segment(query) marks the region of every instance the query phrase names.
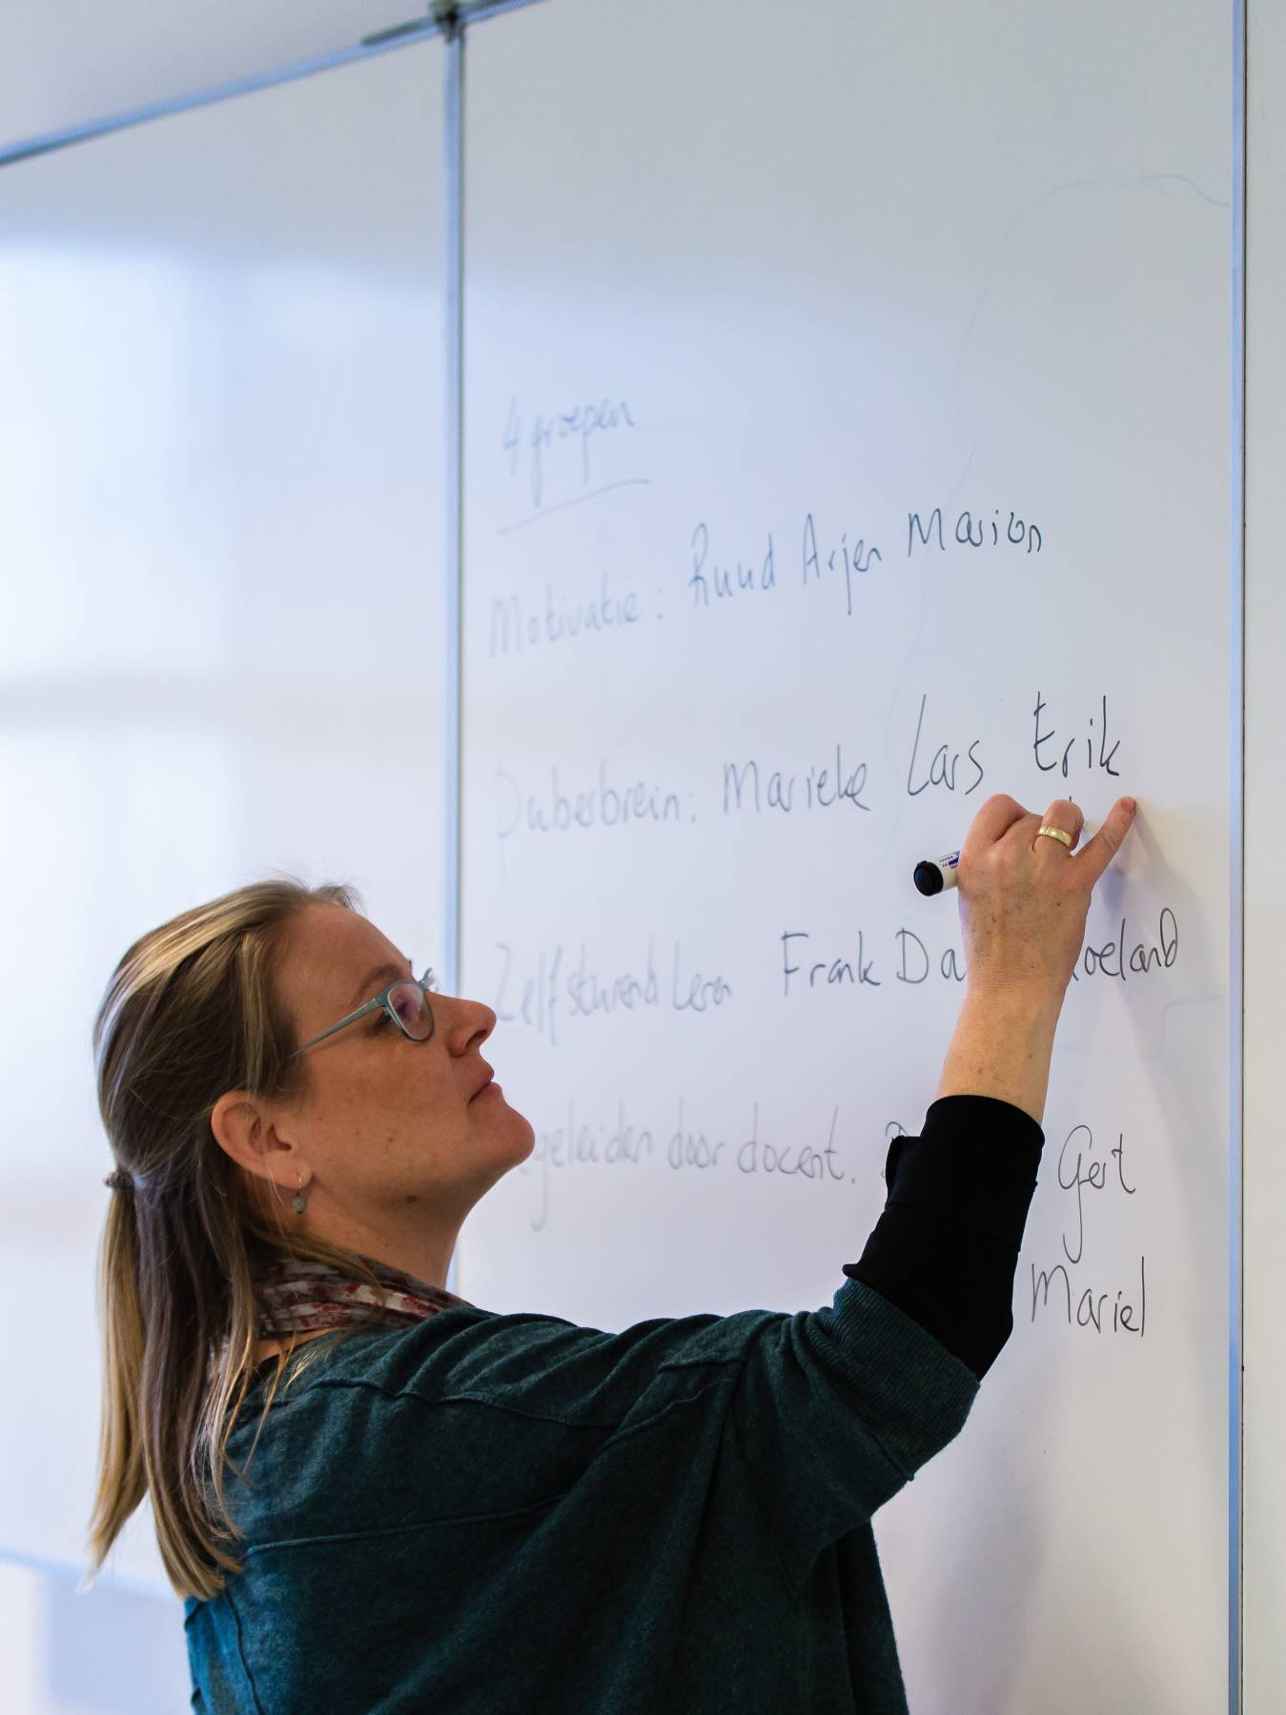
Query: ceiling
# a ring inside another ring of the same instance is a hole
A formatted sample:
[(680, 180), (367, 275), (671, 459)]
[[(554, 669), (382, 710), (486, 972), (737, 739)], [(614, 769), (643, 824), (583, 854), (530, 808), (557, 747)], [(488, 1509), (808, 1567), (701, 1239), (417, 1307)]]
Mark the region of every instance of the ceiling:
[(5, 0), (0, 12), (4, 51), (0, 58), (0, 151), (17, 143), (257, 74), (356, 45), (366, 35), (427, 15), (427, 0), (270, 0), (171, 0), (161, 8), (146, 0), (125, 0), (111, 8), (96, 0)]

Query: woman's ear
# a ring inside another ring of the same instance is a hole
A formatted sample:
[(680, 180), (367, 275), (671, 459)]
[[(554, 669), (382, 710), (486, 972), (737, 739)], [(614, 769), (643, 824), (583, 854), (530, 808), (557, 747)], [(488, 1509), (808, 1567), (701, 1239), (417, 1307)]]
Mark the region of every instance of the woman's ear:
[(211, 1132), (221, 1149), (249, 1174), (293, 1193), (299, 1176), (308, 1177), (308, 1170), (293, 1143), (279, 1135), (276, 1125), (259, 1099), (245, 1090), (227, 1092), (216, 1101), (210, 1115)]

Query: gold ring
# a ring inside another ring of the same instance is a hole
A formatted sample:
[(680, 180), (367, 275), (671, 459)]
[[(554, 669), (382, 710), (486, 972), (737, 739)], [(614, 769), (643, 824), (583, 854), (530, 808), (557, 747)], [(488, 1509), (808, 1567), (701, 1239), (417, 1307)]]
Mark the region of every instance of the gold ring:
[(1060, 842), (1070, 849), (1073, 843), (1072, 838), (1068, 833), (1058, 828), (1042, 825), (1038, 831), (1037, 837), (1045, 836), (1050, 837)]

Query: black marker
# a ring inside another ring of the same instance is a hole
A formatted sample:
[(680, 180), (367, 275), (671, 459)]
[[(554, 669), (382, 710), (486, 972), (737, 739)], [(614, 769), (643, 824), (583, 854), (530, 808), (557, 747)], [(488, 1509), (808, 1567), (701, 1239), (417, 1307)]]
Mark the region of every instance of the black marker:
[(957, 885), (957, 868), (961, 855), (958, 850), (934, 860), (923, 860), (916, 865), (913, 874), (914, 885), (922, 895), (932, 896)]

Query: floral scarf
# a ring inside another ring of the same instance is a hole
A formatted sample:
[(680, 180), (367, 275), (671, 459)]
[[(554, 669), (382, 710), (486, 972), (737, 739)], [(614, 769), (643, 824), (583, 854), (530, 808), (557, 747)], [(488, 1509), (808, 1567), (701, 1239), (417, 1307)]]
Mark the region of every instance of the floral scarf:
[(255, 1279), (259, 1338), (270, 1339), (295, 1331), (310, 1331), (358, 1323), (405, 1327), (443, 1310), (457, 1307), (474, 1308), (466, 1300), (371, 1258), (363, 1258), (386, 1290), (385, 1303), (371, 1286), (349, 1278), (322, 1262), (282, 1256)]

